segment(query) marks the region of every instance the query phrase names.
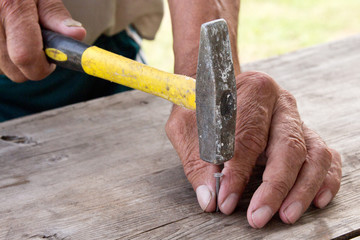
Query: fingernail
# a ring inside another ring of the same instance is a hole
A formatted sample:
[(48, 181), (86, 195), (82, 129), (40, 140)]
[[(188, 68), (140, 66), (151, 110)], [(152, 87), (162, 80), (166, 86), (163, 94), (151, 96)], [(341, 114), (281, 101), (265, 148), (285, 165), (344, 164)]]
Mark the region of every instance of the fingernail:
[(273, 212), (271, 208), (268, 206), (266, 205), (258, 209), (252, 213), (252, 221), (256, 228), (261, 228), (267, 224), (272, 217), (273, 216)]
[(203, 211), (206, 211), (206, 209), (210, 203), (212, 198), (212, 195), (209, 189), (206, 185), (201, 185), (196, 189), (197, 199), (199, 203), (199, 204)]
[(332, 200), (333, 196), (330, 190), (327, 190), (323, 191), (318, 199), (318, 204), (317, 204), (319, 208), (323, 208), (328, 205), (331, 200)]
[(295, 201), (297, 202), (294, 202), (290, 205), (284, 210), (285, 217), (287, 218), (288, 222), (292, 224), (296, 222), (300, 217), (303, 212), (303, 206), (299, 201)]
[(63, 24), (68, 27), (82, 27), (82, 23), (79, 22), (75, 20), (71, 19), (67, 19), (63, 21)]
[(221, 205), (220, 208), (221, 212), (228, 215), (232, 213), (236, 207), (239, 199), (238, 194), (232, 193), (227, 197)]

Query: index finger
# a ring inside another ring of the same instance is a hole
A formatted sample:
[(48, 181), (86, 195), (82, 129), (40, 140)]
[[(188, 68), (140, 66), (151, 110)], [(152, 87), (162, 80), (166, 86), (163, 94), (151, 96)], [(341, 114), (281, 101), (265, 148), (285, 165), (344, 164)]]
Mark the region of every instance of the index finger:
[(238, 96), (237, 100), (238, 104), (237, 124), (235, 138), (235, 157), (224, 164), (223, 174), (219, 194), (219, 207), (222, 212), (228, 214), (232, 213), (235, 208), (240, 197), (250, 177), (253, 168), (259, 155), (263, 152), (266, 147), (273, 110), (278, 94), (278, 86), (270, 76), (259, 72), (249, 72), (239, 75), (238, 81)]

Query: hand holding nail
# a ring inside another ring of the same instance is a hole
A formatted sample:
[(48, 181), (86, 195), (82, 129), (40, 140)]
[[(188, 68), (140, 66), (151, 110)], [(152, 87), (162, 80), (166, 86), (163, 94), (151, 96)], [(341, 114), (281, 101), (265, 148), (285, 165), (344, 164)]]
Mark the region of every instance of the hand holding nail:
[[(237, 75), (237, 121), (235, 143), (235, 156), (222, 167), (201, 161), (199, 154), (195, 112), (175, 106), (171, 114), (166, 127), (168, 136), (178, 153), (184, 167), (185, 174), (196, 192), (200, 207), (207, 212), (215, 212), (217, 205), (223, 214), (231, 214), (235, 209), (247, 184), (259, 156), (264, 154), (267, 160), (262, 183), (255, 192), (248, 207), (247, 219), (250, 225), (255, 228), (261, 228), (278, 212), (283, 222), (289, 224), (295, 223), (312, 203), (319, 208), (324, 208), (334, 197), (340, 188), (341, 170), (341, 161), (340, 156), (336, 151), (329, 148), (321, 138), (301, 122), (294, 97), (288, 92), (280, 88), (272, 78), (264, 73), (254, 72), (248, 72)], [(216, 182), (213, 174), (218, 172), (223, 172), (218, 197), (216, 193)]]

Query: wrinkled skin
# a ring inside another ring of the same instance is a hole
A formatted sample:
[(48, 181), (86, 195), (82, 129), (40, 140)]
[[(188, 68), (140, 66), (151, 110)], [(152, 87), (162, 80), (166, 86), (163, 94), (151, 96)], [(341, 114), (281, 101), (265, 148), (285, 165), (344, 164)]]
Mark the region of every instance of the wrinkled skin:
[(55, 65), (48, 62), (43, 50), (43, 44), (40, 25), (43, 27), (76, 39), (81, 40), (85, 37), (86, 32), (80, 23), (72, 21), (70, 14), (64, 6), (61, 0), (0, 0), (0, 16), (1, 20), (0, 29), (0, 74), (6, 74), (12, 81), (20, 83), (29, 80), (40, 80), (52, 73), (55, 69)]
[[(250, 203), (247, 216), (250, 225), (255, 228), (261, 228), (268, 222), (275, 213), (279, 212), (282, 221), (289, 224), (296, 222), (313, 201), (315, 207), (324, 208), (339, 191), (341, 175), (341, 162), (340, 155), (334, 150), (330, 149), (318, 135), (303, 124), (298, 113), (295, 99), (291, 94), (280, 88), (270, 76), (259, 72), (247, 72), (236, 76), (238, 100), (235, 152), (235, 157), (224, 164), (223, 173), (218, 201), (220, 210), (226, 214), (231, 214), (234, 210), (249, 179), (259, 156), (265, 156), (266, 164), (262, 183), (255, 192)], [(166, 126), (166, 131), (183, 164), (185, 173), (197, 194), (198, 200), (202, 209), (207, 212), (214, 212), (216, 207), (214, 173), (221, 171), (220, 167), (203, 161), (199, 158), (198, 139), (195, 112), (180, 107), (174, 106)]]

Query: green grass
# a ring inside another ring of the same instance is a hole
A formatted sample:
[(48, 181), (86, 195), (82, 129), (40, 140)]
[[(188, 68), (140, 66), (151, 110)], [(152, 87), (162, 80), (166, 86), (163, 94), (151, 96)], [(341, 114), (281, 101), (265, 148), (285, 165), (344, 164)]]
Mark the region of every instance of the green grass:
[[(239, 53), (242, 64), (243, 63), (268, 57), (275, 56), (302, 48), (342, 38), (355, 34), (360, 33), (360, 0), (346, 0), (342, 1), (336, 0), (242, 0), (240, 15), (239, 34)], [(144, 41), (144, 49), (148, 59), (149, 65), (171, 72), (173, 71), (173, 63), (172, 40), (170, 16), (167, 9), (164, 20), (155, 41)]]

